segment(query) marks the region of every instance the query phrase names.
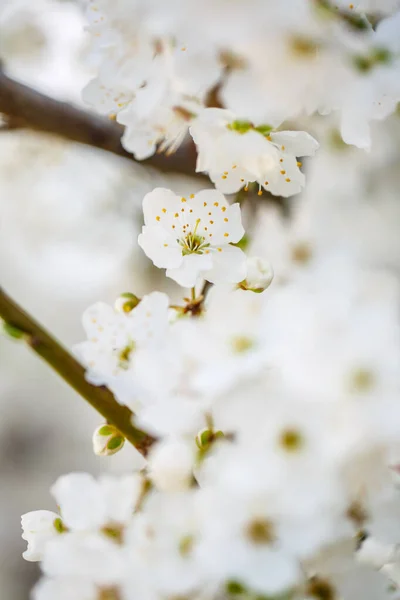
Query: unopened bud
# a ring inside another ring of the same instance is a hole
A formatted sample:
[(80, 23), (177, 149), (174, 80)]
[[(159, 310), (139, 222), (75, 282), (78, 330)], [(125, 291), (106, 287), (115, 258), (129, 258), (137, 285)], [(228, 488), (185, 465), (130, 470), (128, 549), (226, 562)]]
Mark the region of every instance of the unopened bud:
[(128, 313), (130, 312), (139, 304), (140, 300), (138, 297), (131, 293), (124, 293), (119, 296), (115, 302), (114, 307), (117, 312)]
[(198, 433), (195, 439), (196, 444), (200, 450), (208, 450), (213, 442), (214, 442), (225, 437), (223, 432), (219, 430), (214, 432), (209, 429), (205, 428)]
[(26, 333), (20, 329), (6, 322), (2, 322), (2, 323), (1, 327), (5, 335), (14, 339), (19, 340), (23, 339), (26, 335)]
[(109, 456), (114, 454), (121, 450), (125, 443), (125, 439), (116, 427), (112, 425), (106, 424), (97, 428), (94, 432), (92, 439), (94, 453), (99, 456)]
[(273, 280), (274, 274), (271, 264), (267, 261), (259, 257), (251, 257), (247, 259), (247, 274), (246, 279), (239, 284), (240, 288), (258, 293), (262, 292), (268, 288)]

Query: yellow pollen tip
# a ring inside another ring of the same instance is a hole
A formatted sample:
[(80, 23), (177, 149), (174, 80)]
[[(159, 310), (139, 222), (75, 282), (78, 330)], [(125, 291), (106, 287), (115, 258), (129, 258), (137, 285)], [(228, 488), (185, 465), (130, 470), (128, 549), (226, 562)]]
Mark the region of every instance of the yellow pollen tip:
[(224, 218), (224, 221), (227, 222), (230, 220), (228, 218)]
[(247, 192), (249, 188), (247, 184), (244, 188), (244, 191)]
[(192, 193), (189, 197), (191, 198), (189, 199), (192, 199), (196, 196), (193, 194)]
[(209, 222), (210, 224), (214, 224), (214, 221), (210, 220)]
[(218, 204), (220, 203), (216, 202), (215, 201), (214, 206), (218, 207), (220, 205)]
[(226, 211), (226, 207), (222, 207), (221, 209), (223, 213), (224, 212)]
[(237, 165), (233, 165), (232, 168), (233, 169), (237, 168)]
[(164, 243), (164, 247), (168, 247), (168, 244), (166, 243)]
[(160, 221), (160, 216), (156, 216), (156, 220), (159, 221)]
[(181, 200), (182, 203), (187, 202), (186, 198), (182, 197)]
[(246, 181), (242, 178), (239, 180), (242, 182)]
[(220, 252), (222, 252), (222, 248), (218, 248), (216, 249)]
[(229, 233), (224, 233), (224, 237), (228, 237), (229, 235)]
[(285, 146), (283, 144), (281, 147), (282, 152), (283, 151), (285, 150)]
[(290, 178), (286, 178), (285, 181), (287, 182), (291, 182), (291, 179)]
[(185, 212), (185, 209), (183, 208), (182, 207), (181, 212)]
[(176, 218), (180, 215), (177, 213), (175, 213), (174, 216)]
[(283, 176), (284, 174), (285, 176), (286, 172), (285, 170), (281, 170), (280, 172)]
[(261, 188), (258, 192), (258, 195), (261, 196), (263, 192), (262, 192)]
[(298, 161), (297, 163), (297, 167), (299, 167), (299, 169), (302, 165), (302, 162)]
[(222, 175), (222, 177), (221, 178), (225, 180), (226, 178), (227, 180), (227, 176), (226, 175)]
[(270, 182), (266, 181), (264, 183), (265, 186), (269, 185), (269, 183)]
[(162, 208), (162, 212), (165, 213), (168, 211), (164, 208)]
[(272, 139), (270, 135), (267, 135), (266, 138), (268, 141), (272, 141)]
[(228, 171), (226, 171), (222, 173), (225, 175), (228, 175)]
[(204, 207), (207, 206), (207, 202), (204, 202), (203, 205)]

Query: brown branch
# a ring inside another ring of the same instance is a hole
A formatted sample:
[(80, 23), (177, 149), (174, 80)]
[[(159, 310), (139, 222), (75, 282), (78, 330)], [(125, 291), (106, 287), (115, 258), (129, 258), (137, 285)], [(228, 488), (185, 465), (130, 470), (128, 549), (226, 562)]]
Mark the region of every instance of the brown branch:
[(134, 427), (132, 422), (133, 414), (127, 407), (119, 404), (106, 386), (95, 386), (87, 382), (85, 378), (85, 368), (50, 335), (28, 314), (21, 308), (6, 294), (0, 286), (0, 317), (15, 334), (25, 340), (32, 350), (43, 359), (79, 394), (109, 422), (117, 427), (127, 440), (131, 443), (145, 456), (150, 447), (155, 440), (153, 437)]
[[(80, 143), (108, 151), (131, 160), (135, 160), (133, 156), (124, 149), (121, 143), (123, 127), (116, 122), (44, 95), (8, 77), (2, 69), (0, 63), (0, 111), (12, 125), (13, 128), (27, 128), (33, 130), (56, 135), (68, 140)], [(162, 171), (173, 172), (190, 175), (195, 175), (196, 154), (194, 143), (184, 145), (175, 153), (169, 156), (162, 154), (156, 154), (152, 157), (144, 161), (136, 161), (141, 164), (154, 167)]]

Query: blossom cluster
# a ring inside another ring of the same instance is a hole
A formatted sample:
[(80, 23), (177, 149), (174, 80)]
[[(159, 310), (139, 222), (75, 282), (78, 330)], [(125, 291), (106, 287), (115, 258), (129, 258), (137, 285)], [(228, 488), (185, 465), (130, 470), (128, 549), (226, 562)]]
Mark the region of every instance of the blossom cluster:
[[(84, 90), (84, 99), (97, 110), (116, 119), (125, 126), (123, 145), (139, 160), (149, 157), (156, 151), (175, 152), (189, 130), (198, 148), (197, 171), (207, 171), (221, 192), (234, 192), (254, 181), (274, 194), (288, 196), (298, 192), (305, 183), (296, 158), (314, 153), (316, 143), (303, 133), (281, 132), (283, 122), (304, 115), (338, 113), (343, 141), (364, 148), (370, 147), (370, 122), (385, 118), (393, 112), (400, 99), (400, 46), (398, 33), (400, 15), (396, 1), (382, 2), (332, 3), (328, 0), (289, 0), (282, 4), (269, 0), (241, 0), (234, 3), (210, 0), (200, 3), (190, 0), (153, 1), (143, 0), (90, 0), (88, 7), (93, 50), (98, 66), (98, 74)], [(390, 13), (375, 26), (376, 14)]]
[[(397, 471), (388, 469), (391, 451), (397, 446), (400, 429), (400, 412), (397, 408), (400, 389), (400, 327), (398, 316), (399, 285), (392, 276), (342, 263), (338, 257), (330, 264), (326, 256), (309, 273), (270, 285), (272, 273), (265, 260), (253, 256), (242, 262), (243, 251), (223, 239), (227, 232), (235, 245), (243, 235), (239, 206), (229, 205), (219, 191), (206, 190), (184, 199), (161, 187), (144, 198), (145, 225), (139, 242), (158, 267), (166, 267), (173, 278), (193, 286), (194, 296), (175, 306), (164, 292), (153, 292), (140, 299), (131, 294), (119, 297), (114, 307), (100, 302), (88, 308), (82, 320), (88, 338), (74, 349), (86, 366), (88, 380), (97, 385), (107, 385), (119, 401), (134, 411), (136, 425), (156, 437), (143, 468), (129, 476), (93, 478), (80, 472), (61, 477), (51, 489), (59, 512), (39, 511), (23, 515), (24, 538), (28, 541), (27, 560), (41, 560), (44, 576), (34, 591), (34, 600), (88, 600), (148, 598), (232, 598), (236, 596), (278, 598), (351, 598), (354, 586), (369, 586), (377, 598), (395, 598), (390, 581), (398, 581), (399, 557), (395, 540), (387, 540), (381, 512), (393, 509), (399, 499), (393, 481)], [(198, 286), (203, 277), (216, 284), (204, 299)], [(218, 259), (229, 247), (236, 250), (218, 271)], [(330, 269), (329, 283), (321, 287), (319, 269)], [(215, 242), (205, 228), (208, 221), (215, 221)]]
[[(370, 146), (370, 123), (388, 117), (388, 129), (396, 130), (393, 112), (400, 98), (399, 17), (397, 0), (364, 0), (356, 5), (320, 0), (269, 1), (97, 0), (89, 3), (90, 30), (99, 64), (98, 75), (83, 92), (87, 101), (125, 126), (124, 146), (141, 160), (157, 151), (173, 152), (189, 132), (197, 148), (197, 171), (207, 172), (216, 188), (182, 194), (160, 186), (143, 197), (143, 227), (137, 242), (151, 262), (182, 288), (182, 299), (157, 290), (137, 298), (135, 289), (119, 297), (113, 306), (98, 301), (82, 315), (86, 339), (73, 348), (92, 384), (109, 388), (119, 403), (132, 411), (134, 425), (155, 438), (144, 461), (130, 476), (118, 477), (74, 473), (60, 477), (51, 490), (57, 511), (34, 511), (22, 517), (27, 560), (42, 561), (43, 576), (33, 593), (34, 600), (349, 600), (394, 600), (400, 597), (399, 507), (400, 367), (398, 177), (388, 166), (388, 155), (396, 153), (396, 144), (380, 122), (382, 139), (361, 162), (356, 147)], [(313, 155), (307, 187), (289, 220), (257, 195), (264, 189), (283, 198), (301, 191), (305, 183), (300, 157)], [(111, 423), (98, 427), (93, 438), (95, 453), (108, 456), (122, 449), (125, 440)], [(322, 146), (306, 131), (293, 131), (284, 121), (311, 114)], [(224, 197), (251, 186), (252, 196)], [(379, 189), (379, 222), (374, 186)]]

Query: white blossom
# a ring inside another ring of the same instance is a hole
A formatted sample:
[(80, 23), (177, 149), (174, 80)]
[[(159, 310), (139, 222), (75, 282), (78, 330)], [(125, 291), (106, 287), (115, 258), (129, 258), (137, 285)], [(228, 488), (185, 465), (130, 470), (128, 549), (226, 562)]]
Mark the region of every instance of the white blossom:
[(166, 275), (185, 287), (194, 287), (200, 276), (213, 283), (225, 282), (236, 283), (245, 278), (245, 257), (242, 251), (233, 245), (243, 237), (244, 231), (241, 221), (240, 206), (236, 204), (230, 206), (219, 191), (205, 190), (187, 197), (179, 197), (169, 190), (162, 188), (157, 188), (143, 198), (143, 207), (145, 224), (139, 237), (138, 243), (157, 267), (167, 269)]
[(296, 157), (313, 155), (318, 147), (318, 143), (308, 133), (289, 131), (273, 131), (272, 126), (261, 124), (256, 126), (249, 121), (239, 120), (235, 114), (227, 110), (210, 108), (203, 111), (192, 123), (190, 131), (198, 149), (197, 171), (206, 171), (218, 189), (225, 193), (233, 193), (253, 182), (274, 194), (286, 197), (298, 193), (304, 185), (305, 180)]

